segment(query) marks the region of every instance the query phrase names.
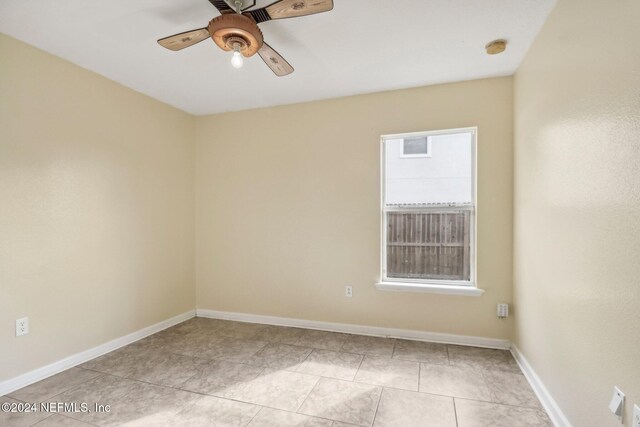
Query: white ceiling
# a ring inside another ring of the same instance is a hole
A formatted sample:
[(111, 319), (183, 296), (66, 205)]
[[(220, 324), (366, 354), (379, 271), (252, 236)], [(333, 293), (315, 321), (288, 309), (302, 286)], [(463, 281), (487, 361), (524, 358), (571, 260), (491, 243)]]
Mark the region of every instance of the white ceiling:
[[(425, 85), (513, 74), (557, 0), (334, 0), (335, 6), (332, 12), (303, 17), (266, 22), (260, 25), (266, 41), (291, 63), (296, 70), (291, 76), (276, 78), (257, 55), (247, 60), (240, 71), (230, 66), (230, 53), (222, 52), (210, 39), (179, 52), (168, 51), (155, 43), (158, 38), (205, 26), (219, 12), (206, 0), (0, 0), (0, 31), (185, 111), (198, 115), (292, 103)], [(487, 42), (497, 38), (509, 39), (508, 50), (503, 55), (487, 56), (483, 49)], [(258, 0), (259, 7), (274, 0)]]

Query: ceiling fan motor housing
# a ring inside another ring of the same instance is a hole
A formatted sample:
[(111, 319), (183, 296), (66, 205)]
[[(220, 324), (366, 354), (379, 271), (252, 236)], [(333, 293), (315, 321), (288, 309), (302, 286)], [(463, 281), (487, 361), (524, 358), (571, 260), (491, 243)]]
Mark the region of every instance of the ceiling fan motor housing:
[(234, 13), (228, 13), (217, 17), (210, 21), (208, 28), (210, 34), (214, 42), (222, 49), (226, 51), (233, 51), (235, 46), (239, 44), (239, 49), (243, 56), (249, 57), (257, 53), (263, 44), (263, 34), (254, 20), (246, 16)]

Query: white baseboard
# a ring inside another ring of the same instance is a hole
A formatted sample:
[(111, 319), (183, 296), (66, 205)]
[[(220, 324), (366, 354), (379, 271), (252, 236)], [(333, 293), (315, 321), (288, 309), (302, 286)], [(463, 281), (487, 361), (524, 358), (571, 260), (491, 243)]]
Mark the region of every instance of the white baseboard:
[(571, 424), (563, 412), (532, 367), (528, 362), (524, 356), (519, 350), (515, 344), (512, 344), (511, 351), (514, 357), (528, 381), (553, 423), (557, 427), (571, 427)]
[(85, 351), (75, 354), (53, 363), (2, 382), (0, 382), (0, 396), (5, 395), (21, 388), (42, 380), (70, 368), (141, 339), (194, 317), (196, 312), (192, 310), (166, 320), (144, 328), (122, 337), (113, 340)]
[(289, 318), (220, 311), (204, 309), (196, 309), (196, 316), (201, 317), (256, 323), (312, 329), (337, 332), (406, 339), (442, 343), (502, 349), (508, 349), (512, 346), (509, 340), (449, 334), (403, 329), (337, 323)]

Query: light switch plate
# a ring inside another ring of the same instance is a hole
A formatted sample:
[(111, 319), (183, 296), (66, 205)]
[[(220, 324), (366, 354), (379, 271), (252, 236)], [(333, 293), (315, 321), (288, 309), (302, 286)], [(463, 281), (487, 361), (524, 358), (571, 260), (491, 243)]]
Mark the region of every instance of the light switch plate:
[(634, 405), (633, 417), (633, 421), (632, 422), (631, 427), (640, 427), (640, 406), (636, 405)]

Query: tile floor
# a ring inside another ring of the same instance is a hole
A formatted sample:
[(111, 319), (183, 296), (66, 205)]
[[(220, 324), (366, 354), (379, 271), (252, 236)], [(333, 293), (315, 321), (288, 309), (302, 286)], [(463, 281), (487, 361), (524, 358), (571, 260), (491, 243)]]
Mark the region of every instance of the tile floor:
[[(62, 404), (60, 412), (0, 413), (0, 426), (162, 426), (320, 426), (333, 427), (360, 426), (527, 427), (552, 425), (511, 355), (507, 351), (391, 339), (201, 318), (195, 318), (0, 398), (3, 403), (87, 403), (89, 411), (65, 411)], [(94, 411), (95, 403), (110, 406), (110, 412)]]

